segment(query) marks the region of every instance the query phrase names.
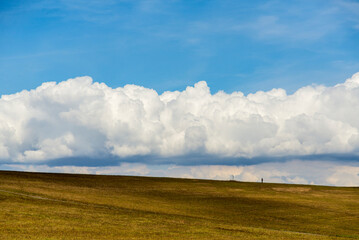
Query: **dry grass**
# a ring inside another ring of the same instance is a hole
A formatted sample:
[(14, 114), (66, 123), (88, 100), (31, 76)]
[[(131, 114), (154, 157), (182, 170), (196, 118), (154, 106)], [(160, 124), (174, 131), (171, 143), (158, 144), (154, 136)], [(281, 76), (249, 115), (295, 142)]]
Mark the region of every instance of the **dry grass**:
[(0, 199), (0, 239), (359, 239), (359, 189), (296, 185), (248, 183), (240, 182), (194, 180), (162, 178), (57, 174), (25, 173), (0, 171)]

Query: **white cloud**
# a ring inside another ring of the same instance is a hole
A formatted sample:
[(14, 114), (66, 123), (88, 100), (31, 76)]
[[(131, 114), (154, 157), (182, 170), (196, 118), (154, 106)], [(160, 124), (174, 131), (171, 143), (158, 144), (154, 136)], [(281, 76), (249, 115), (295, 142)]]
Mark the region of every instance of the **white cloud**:
[(335, 172), (329, 176), (326, 180), (329, 184), (335, 185), (348, 186), (358, 186), (359, 184), (359, 166), (338, 166)]
[(139, 176), (140, 175), (144, 176), (149, 174), (149, 170), (146, 165), (142, 164), (134, 163), (130, 164), (124, 163), (118, 166), (95, 167), (81, 166), (59, 166), (37, 165), (30, 165), (8, 164), (0, 165), (1, 169), (21, 171), (38, 172), (66, 173), (92, 174), (113, 175), (135, 175)]
[(36, 89), (2, 96), (0, 100), (0, 159), (16, 162), (38, 162), (57, 158), (112, 155), (124, 158), (138, 155), (147, 156), (172, 157), (195, 154), (223, 157), (247, 157), (268, 156), (273, 157), (295, 155), (338, 154), (350, 154), (357, 155), (359, 150), (359, 72), (345, 82), (332, 87), (318, 86), (305, 86), (289, 96), (283, 89), (276, 89), (266, 92), (261, 91), (245, 96), (240, 92), (211, 94), (206, 82), (199, 82), (193, 87), (187, 87), (184, 91), (166, 92), (160, 95), (154, 90), (134, 85), (113, 89), (102, 83), (93, 82), (90, 77), (81, 77), (58, 83), (51, 82), (43, 84)]

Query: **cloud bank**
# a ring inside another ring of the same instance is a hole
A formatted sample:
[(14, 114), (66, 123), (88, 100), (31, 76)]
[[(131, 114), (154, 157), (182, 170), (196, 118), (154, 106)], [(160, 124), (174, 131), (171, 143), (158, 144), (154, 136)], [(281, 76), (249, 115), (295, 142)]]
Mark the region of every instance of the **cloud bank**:
[(348, 155), (359, 158), (359, 72), (343, 83), (331, 87), (321, 86), (306, 86), (291, 94), (282, 89), (276, 89), (266, 92), (260, 91), (245, 96), (242, 92), (225, 93), (221, 91), (212, 95), (205, 81), (188, 87), (183, 91), (165, 92), (159, 95), (156, 91), (141, 86), (129, 85), (114, 89), (103, 83), (94, 82), (90, 77), (79, 77), (58, 83), (48, 82), (33, 90), (20, 92), (10, 95), (3, 95), (0, 100), (0, 158), (3, 163), (38, 163), (55, 161), (59, 159), (91, 157), (99, 160), (116, 158), (125, 161), (140, 162), (147, 158), (156, 163), (156, 159), (167, 159), (180, 165), (185, 156), (192, 156), (190, 164), (196, 165), (198, 160), (203, 164), (207, 155), (209, 159), (241, 159), (276, 158), (292, 156)]

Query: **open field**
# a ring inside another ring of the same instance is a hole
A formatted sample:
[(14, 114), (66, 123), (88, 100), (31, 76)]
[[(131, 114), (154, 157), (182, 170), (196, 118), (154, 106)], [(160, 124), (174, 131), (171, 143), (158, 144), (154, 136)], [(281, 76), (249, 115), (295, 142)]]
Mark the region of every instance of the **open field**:
[(359, 239), (359, 188), (345, 188), (317, 186), (235, 182), (161, 178), (60, 174), (27, 173), (0, 171), (0, 239)]

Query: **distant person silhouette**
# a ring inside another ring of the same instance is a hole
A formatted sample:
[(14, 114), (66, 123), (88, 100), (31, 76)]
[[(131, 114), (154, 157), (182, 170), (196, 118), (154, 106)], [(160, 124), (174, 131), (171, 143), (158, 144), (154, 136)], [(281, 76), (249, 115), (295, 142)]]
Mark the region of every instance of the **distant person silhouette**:
[(263, 183), (263, 178), (261, 178), (261, 183)]

